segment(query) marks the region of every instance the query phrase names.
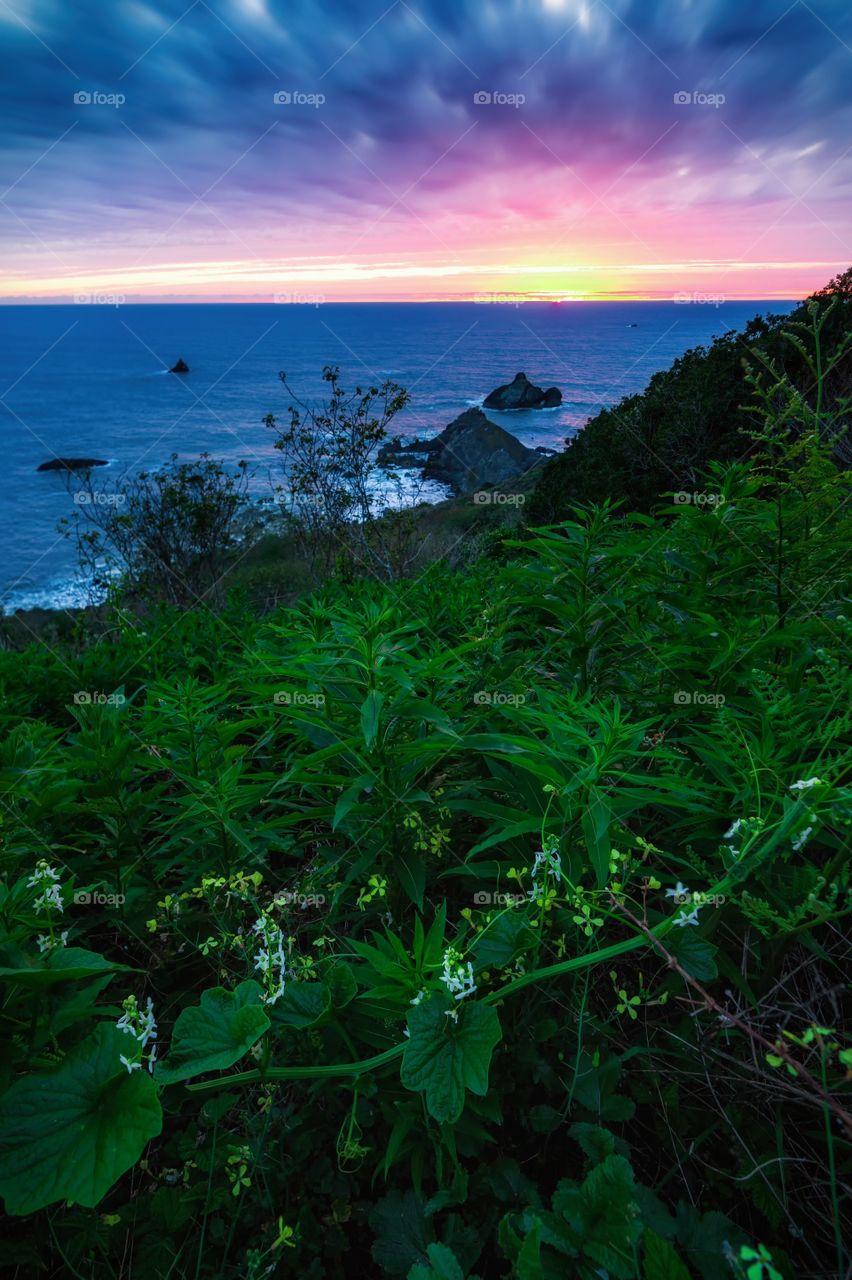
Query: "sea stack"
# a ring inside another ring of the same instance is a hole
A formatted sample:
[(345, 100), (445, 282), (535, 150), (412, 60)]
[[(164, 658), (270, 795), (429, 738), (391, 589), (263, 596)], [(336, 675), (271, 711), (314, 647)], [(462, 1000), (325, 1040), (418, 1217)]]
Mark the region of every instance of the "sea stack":
[(183, 359), (179, 358), (174, 367), (170, 369), (170, 373), (181, 374), (185, 374), (189, 372), (189, 367)]
[(524, 372), (518, 372), (511, 383), (500, 386), (490, 393), (484, 401), (484, 408), (498, 410), (530, 409), (556, 407), (562, 403), (562, 392), (555, 386), (545, 390), (532, 384)]

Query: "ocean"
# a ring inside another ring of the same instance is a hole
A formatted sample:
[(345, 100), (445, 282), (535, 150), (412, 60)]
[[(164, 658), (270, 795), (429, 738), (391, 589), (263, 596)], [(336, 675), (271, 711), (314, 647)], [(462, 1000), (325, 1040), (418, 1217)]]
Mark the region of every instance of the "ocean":
[[(87, 602), (70, 542), (57, 533), (57, 521), (74, 509), (61, 473), (38, 473), (39, 464), (57, 455), (99, 457), (111, 464), (96, 471), (107, 483), (123, 471), (157, 468), (174, 453), (183, 461), (204, 452), (226, 462), (248, 461), (255, 494), (262, 496), (278, 478), (278, 458), (262, 419), (270, 411), (286, 422), (288, 398), (277, 377), (283, 369), (300, 397), (314, 401), (323, 394), (322, 367), (337, 364), (344, 388), (369, 387), (390, 378), (410, 390), (411, 403), (392, 424), (395, 435), (429, 437), (522, 369), (537, 386), (559, 385), (565, 401), (558, 409), (488, 414), (529, 445), (561, 448), (597, 411), (634, 392), (686, 350), (742, 325), (757, 313), (786, 313), (795, 302), (645, 302), (641, 303), (212, 304), (85, 304), (0, 307), (0, 441), (5, 462), (0, 509), (0, 603), (4, 609), (67, 607)], [(166, 372), (181, 357), (191, 366), (183, 377)]]

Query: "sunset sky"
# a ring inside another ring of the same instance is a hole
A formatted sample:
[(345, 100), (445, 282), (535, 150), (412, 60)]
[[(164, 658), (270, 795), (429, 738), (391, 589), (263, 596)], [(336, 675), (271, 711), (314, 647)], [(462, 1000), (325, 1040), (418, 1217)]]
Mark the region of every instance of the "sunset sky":
[(135, 300), (467, 299), (489, 295), (559, 298), (671, 298), (683, 290), (752, 299), (800, 297), (852, 263), (852, 10), (847, 0), (507, 0), (124, 0), (0, 0), (3, 116), (0, 198), (4, 300), (70, 300), (85, 294)]

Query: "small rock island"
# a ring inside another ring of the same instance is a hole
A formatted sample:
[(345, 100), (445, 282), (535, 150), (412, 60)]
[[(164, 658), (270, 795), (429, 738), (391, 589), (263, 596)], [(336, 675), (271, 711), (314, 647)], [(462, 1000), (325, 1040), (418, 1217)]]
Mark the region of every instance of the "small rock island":
[(68, 471), (76, 471), (87, 470), (97, 466), (108, 466), (108, 461), (94, 458), (82, 458), (56, 457), (40, 464), (37, 468), (37, 472), (57, 471), (61, 470)]
[(562, 395), (560, 390), (554, 386), (544, 390), (532, 384), (524, 372), (518, 372), (511, 383), (500, 386), (490, 393), (482, 403), (485, 409), (504, 410), (547, 408), (556, 407), (562, 403)]

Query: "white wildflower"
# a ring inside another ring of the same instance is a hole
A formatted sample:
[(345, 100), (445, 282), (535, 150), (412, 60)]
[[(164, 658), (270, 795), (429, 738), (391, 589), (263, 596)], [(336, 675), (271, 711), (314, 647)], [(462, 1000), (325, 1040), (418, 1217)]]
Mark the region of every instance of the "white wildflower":
[(809, 825), (797, 836), (793, 839), (791, 847), (794, 852), (798, 852), (804, 847), (814, 830), (814, 825)]
[(737, 818), (732, 824), (723, 836), (723, 839), (729, 840), (733, 839), (743, 824), (743, 819)]
[(33, 902), (33, 908), (38, 912), (56, 910), (61, 914), (65, 911), (62, 899), (59, 873), (43, 859), (37, 863), (34, 873), (27, 881), (27, 887), (41, 890), (41, 895)]
[(805, 780), (800, 780), (790, 785), (789, 789), (792, 791), (804, 791), (821, 784), (822, 780), (817, 777), (813, 777)]
[(37, 944), (41, 953), (47, 952), (57, 947), (66, 946), (69, 933), (67, 929), (52, 937), (44, 934), (38, 935), (36, 939)]
[(153, 1010), (153, 1000), (148, 996), (144, 1012), (139, 1009), (136, 997), (131, 995), (123, 1001), (124, 1012), (116, 1024), (117, 1029), (133, 1037), (139, 1045), (139, 1058), (120, 1055), (120, 1060), (129, 1072), (141, 1068), (143, 1062), (147, 1056), (149, 1071), (153, 1072), (153, 1064), (156, 1058), (156, 1045), (145, 1055), (146, 1046), (157, 1038), (157, 1026)]
[(665, 896), (677, 899), (676, 900), (689, 898), (692, 892), (679, 881), (674, 888), (670, 888), (665, 891)]
[(699, 924), (698, 913), (701, 906), (695, 906), (691, 912), (687, 914), (685, 910), (681, 911), (680, 915), (674, 919), (673, 924), (679, 927), (684, 927), (688, 925), (693, 925), (697, 926)]
[(471, 962), (464, 963), (461, 955), (451, 947), (445, 950), (441, 980), (446, 986), (449, 993), (453, 995), (454, 1000), (459, 1001), (475, 993), (477, 989), (474, 979), (473, 967)]
[(419, 1005), (425, 997), (426, 993), (425, 989), (419, 992), (409, 1003), (413, 1006)]
[(265, 1004), (274, 1004), (284, 992), (289, 972), (285, 950), (285, 941), (282, 931), (269, 917), (264, 915), (259, 918), (253, 927), (252, 932), (258, 935), (260, 943), (254, 962), (254, 968), (261, 975), (265, 989), (262, 999)]

